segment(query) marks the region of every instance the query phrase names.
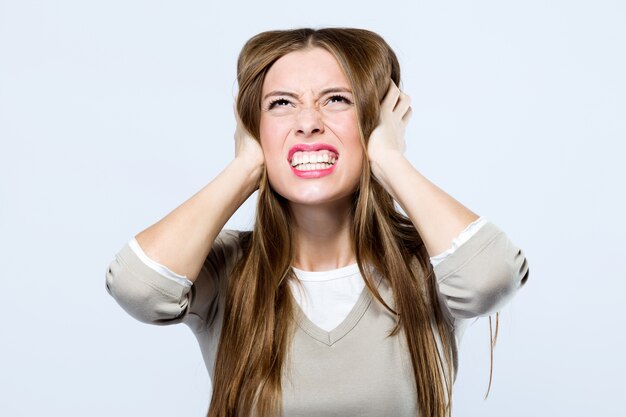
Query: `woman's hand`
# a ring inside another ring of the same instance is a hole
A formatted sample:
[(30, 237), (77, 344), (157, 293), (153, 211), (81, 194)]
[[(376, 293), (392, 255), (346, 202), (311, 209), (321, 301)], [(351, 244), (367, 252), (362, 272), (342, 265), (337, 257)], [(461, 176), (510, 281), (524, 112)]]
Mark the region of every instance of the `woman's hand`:
[(396, 155), (402, 155), (406, 149), (405, 138), (405, 130), (412, 113), (410, 97), (401, 91), (391, 79), (389, 87), (381, 105), (380, 118), (378, 126), (371, 133), (368, 145), (368, 157), (371, 163), (374, 176), (380, 179), (381, 170), (389, 156)]
[(431, 182), (418, 171), (403, 154), (405, 149), (405, 128), (411, 116), (410, 98), (391, 82), (381, 106), (380, 123), (371, 134), (368, 146), (368, 155), (373, 175), (410, 218), (422, 239), (430, 256), (435, 256), (449, 248), (454, 238), (472, 222), (479, 217)]
[(239, 116), (235, 105), (233, 108), (237, 124), (234, 135), (235, 143), (235, 159), (244, 162), (246, 166), (250, 168), (253, 172), (258, 173), (258, 178), (260, 178), (262, 172), (262, 168), (265, 162), (264, 154), (259, 142), (251, 135), (243, 125)]

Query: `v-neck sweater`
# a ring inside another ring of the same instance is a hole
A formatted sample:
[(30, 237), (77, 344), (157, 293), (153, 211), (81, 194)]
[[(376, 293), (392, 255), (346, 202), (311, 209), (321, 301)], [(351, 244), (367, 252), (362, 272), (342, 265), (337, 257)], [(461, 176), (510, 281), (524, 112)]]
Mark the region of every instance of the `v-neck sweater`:
[[(356, 303), (342, 322), (331, 331), (327, 331), (314, 324), (297, 303), (295, 308), (296, 326), (282, 375), (283, 405), (284, 416), (343, 416), (347, 415), (372, 416), (417, 416), (417, 403), (414, 377), (403, 331), (392, 337), (387, 337), (396, 319), (364, 288)], [(160, 325), (186, 323), (198, 340), (211, 381), (223, 318), (228, 273), (242, 254), (240, 243), (241, 231), (223, 230), (215, 241), (198, 277), (191, 287), (164, 277), (145, 264), (128, 245), (124, 246), (111, 263), (106, 273), (106, 289), (129, 314), (143, 322)], [(434, 267), (438, 294), (444, 315), (453, 327), (455, 336), (452, 345), (452, 367), (455, 375), (458, 364), (458, 344), (467, 324), (474, 318), (495, 312), (507, 303), (528, 278), (528, 264), (522, 251), (511, 242), (505, 233), (492, 223), (488, 223), (446, 259)], [(375, 284), (383, 299), (393, 308), (393, 294), (387, 280), (375, 273)]]

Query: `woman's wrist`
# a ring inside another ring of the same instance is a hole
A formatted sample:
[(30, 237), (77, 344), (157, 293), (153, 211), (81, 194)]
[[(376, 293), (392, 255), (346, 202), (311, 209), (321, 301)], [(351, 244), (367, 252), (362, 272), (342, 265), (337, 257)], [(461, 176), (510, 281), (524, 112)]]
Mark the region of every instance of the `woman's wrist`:
[(233, 169), (232, 170), (240, 176), (244, 182), (245, 189), (251, 194), (258, 188), (260, 178), (264, 168), (264, 164), (263, 161), (256, 161), (244, 156), (236, 156), (228, 167)]
[(403, 164), (407, 162), (405, 156), (399, 151), (389, 150), (391, 151), (381, 152), (374, 156), (370, 156), (370, 165), (372, 173), (381, 185), (394, 197), (395, 197), (390, 185), (395, 171)]

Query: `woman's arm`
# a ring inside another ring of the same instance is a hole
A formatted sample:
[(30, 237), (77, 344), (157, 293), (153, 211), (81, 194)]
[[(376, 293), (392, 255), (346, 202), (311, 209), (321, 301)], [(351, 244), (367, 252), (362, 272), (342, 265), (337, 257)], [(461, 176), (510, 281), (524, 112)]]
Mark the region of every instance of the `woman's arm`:
[(237, 116), (237, 128), (235, 133), (236, 155), (234, 159), (217, 177), (198, 192), (158, 222), (139, 233), (136, 237), (137, 242), (148, 257), (179, 275), (186, 276), (191, 282), (195, 281), (210, 250), (213, 242), (228, 220), (241, 205), (258, 187), (258, 182), (263, 169), (264, 159), (260, 145), (244, 130)]
[[(406, 212), (422, 237), (431, 258), (447, 249), (460, 232), (479, 217), (420, 174), (403, 155), (405, 145), (404, 131), (411, 114), (409, 97), (402, 92), (392, 83), (382, 104), (380, 123), (370, 137), (368, 152), (374, 176)], [(525, 283), (529, 274), (529, 267), (523, 251), (512, 243), (503, 231), (493, 224), (487, 222), (466, 241), (433, 267), (444, 311), (450, 320), (471, 318), (490, 314), (502, 307)]]
[(375, 177), (400, 205), (410, 218), (422, 238), (431, 257), (439, 254), (449, 248), (454, 238), (479, 216), (471, 211), (431, 182), (413, 167), (403, 154), (405, 147), (404, 131), (411, 115), (410, 98), (405, 94), (391, 81), (389, 89), (381, 106), (380, 123), (370, 136), (368, 151), (372, 172)]

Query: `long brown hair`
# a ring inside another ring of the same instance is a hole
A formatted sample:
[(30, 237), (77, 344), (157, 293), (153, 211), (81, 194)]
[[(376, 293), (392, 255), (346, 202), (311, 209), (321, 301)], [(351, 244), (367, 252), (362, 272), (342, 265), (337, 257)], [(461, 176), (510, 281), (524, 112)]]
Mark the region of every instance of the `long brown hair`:
[[(425, 417), (448, 417), (451, 411), (452, 365), (452, 329), (439, 308), (434, 275), (424, 243), (410, 219), (396, 210), (393, 199), (372, 176), (366, 150), (369, 137), (379, 120), (380, 104), (391, 80), (400, 85), (400, 67), (395, 53), (379, 35), (363, 29), (328, 28), (319, 30), (305, 29), (264, 32), (253, 37), (245, 44), (238, 59), (237, 74), (239, 89), (236, 106), (244, 127), (258, 140), (262, 88), (265, 75), (274, 62), (288, 53), (314, 47), (323, 48), (334, 54), (352, 86), (364, 154), (364, 172), (353, 198), (351, 235), (358, 265), (368, 291), (398, 319), (389, 336), (405, 336), (412, 361), (415, 380), (419, 414)], [(282, 414), (281, 370), (288, 355), (295, 324), (293, 299), (288, 284), (290, 280), (297, 280), (291, 268), (295, 253), (288, 202), (273, 190), (264, 171), (260, 180), (254, 229), (242, 237), (243, 255), (229, 275), (223, 324), (214, 369), (212, 398), (207, 417), (250, 416), (268, 417)], [(371, 265), (387, 280), (393, 292), (394, 308), (386, 304), (374, 284), (374, 278), (367, 265)]]

